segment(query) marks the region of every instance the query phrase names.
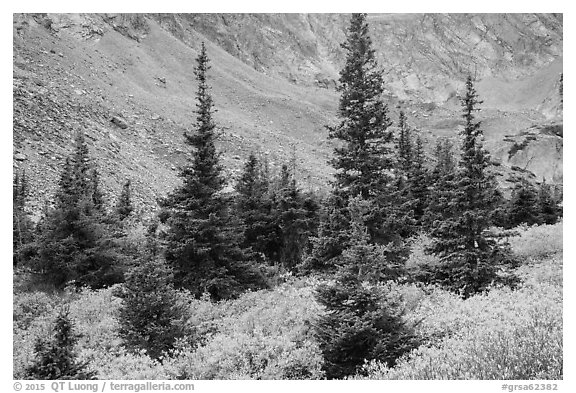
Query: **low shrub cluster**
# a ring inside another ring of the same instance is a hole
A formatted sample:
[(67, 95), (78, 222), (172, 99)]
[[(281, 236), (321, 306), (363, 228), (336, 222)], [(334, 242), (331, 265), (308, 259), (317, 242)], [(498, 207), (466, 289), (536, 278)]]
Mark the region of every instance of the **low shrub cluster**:
[(280, 286), (272, 291), (263, 291), (248, 293), (235, 300), (223, 301), (216, 306), (201, 300), (191, 304), (192, 309), (203, 310), (198, 321), (206, 335), (203, 343), (196, 348), (182, 348), (166, 365), (173, 377), (189, 379), (318, 379), (324, 377), (321, 369), (322, 359), (311, 329), (312, 321), (322, 311), (314, 300), (312, 287), (308, 285), (300, 286), (293, 283)]
[(56, 316), (56, 309), (47, 304), (57, 303), (67, 303), (78, 334), (77, 350), (79, 361), (89, 361), (89, 371), (95, 372), (98, 379), (322, 379), (322, 357), (312, 334), (312, 321), (322, 310), (313, 297), (313, 282), (292, 281), (273, 290), (246, 293), (237, 299), (213, 303), (208, 296), (201, 299), (188, 298), (187, 323), (194, 332), (195, 345), (191, 345), (189, 339), (180, 340), (173, 351), (163, 358), (155, 360), (144, 350), (132, 350), (122, 338), (117, 317), (121, 308), (122, 300), (114, 295), (120, 290), (115, 287), (99, 290), (68, 291), (53, 299), (40, 293), (22, 294), (15, 296), (15, 311), (18, 315), (14, 325), (14, 378), (25, 378), (25, 370), (35, 361), (34, 344), (39, 338), (48, 339), (51, 325)]
[(509, 240), (513, 251), (517, 256), (525, 259), (529, 258), (538, 259), (544, 258), (555, 253), (562, 252), (563, 248), (563, 222), (561, 221), (553, 225), (525, 226), (520, 226), (514, 230), (519, 234)]
[(376, 361), (366, 365), (364, 370), (371, 379), (562, 379), (563, 352), (562, 341), (562, 289), (558, 282), (561, 272), (561, 264), (556, 258), (535, 267), (530, 273), (526, 268), (524, 276), (526, 280), (519, 289), (495, 288), (484, 294), (475, 296), (465, 300), (437, 288), (410, 286), (406, 285), (399, 287), (410, 310), (409, 317), (421, 322), (415, 331), (425, 343), (398, 362), (394, 369)]

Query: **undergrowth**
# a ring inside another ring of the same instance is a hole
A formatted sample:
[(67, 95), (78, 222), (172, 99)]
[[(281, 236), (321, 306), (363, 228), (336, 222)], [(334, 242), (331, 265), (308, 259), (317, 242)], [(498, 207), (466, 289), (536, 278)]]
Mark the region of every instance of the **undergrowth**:
[[(20, 279), (14, 294), (13, 313), (14, 378), (23, 378), (25, 369), (34, 362), (34, 342), (41, 338), (47, 338), (60, 306), (67, 303), (79, 337), (76, 351), (81, 362), (89, 361), (89, 369), (100, 379), (321, 379), (323, 359), (314, 337), (313, 326), (318, 316), (325, 312), (312, 295), (321, 281), (313, 278), (293, 279), (273, 289), (246, 293), (237, 299), (213, 303), (208, 298), (196, 299), (185, 293), (181, 294), (187, 299), (187, 321), (194, 333), (194, 345), (188, 339), (176, 344), (176, 349), (154, 361), (143, 351), (129, 350), (119, 335), (118, 311), (122, 300), (114, 295), (115, 287), (99, 290), (69, 289), (59, 292), (49, 290), (35, 290)], [(524, 263), (514, 272), (522, 281), (516, 289), (494, 287), (484, 293), (463, 300), (458, 296), (436, 287), (414, 284), (384, 284), (402, 300), (406, 311), (405, 318), (414, 327), (420, 346), (399, 360), (393, 369), (376, 362), (364, 365), (364, 374), (370, 379), (562, 379), (563, 350), (562, 331), (562, 222), (557, 224), (517, 228), (518, 236), (510, 239), (513, 251)], [(421, 237), (415, 241), (409, 264), (415, 266), (422, 262), (431, 263), (434, 259), (423, 252), (427, 238)]]

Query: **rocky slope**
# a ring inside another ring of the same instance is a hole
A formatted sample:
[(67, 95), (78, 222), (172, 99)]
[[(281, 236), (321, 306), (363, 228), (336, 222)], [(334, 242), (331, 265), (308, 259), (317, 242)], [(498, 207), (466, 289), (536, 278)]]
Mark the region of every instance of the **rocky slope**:
[[(273, 164), (295, 156), (303, 187), (324, 188), (332, 170), (327, 163), (332, 149), (324, 125), (335, 124), (338, 95), (334, 88), (344, 57), (339, 44), (344, 39), (348, 15), (314, 14), (204, 14), (200, 15), (28, 14), (13, 16), (14, 167), (26, 170), (32, 180), (34, 211), (52, 194), (64, 158), (71, 149), (71, 137), (76, 130), (85, 130), (111, 199), (127, 176), (132, 178), (138, 207), (143, 210), (154, 208), (154, 199), (172, 189), (177, 182), (177, 167), (185, 162), (186, 152), (181, 133), (193, 123), (195, 85), (192, 70), (200, 41), (206, 41), (212, 64), (210, 74), (217, 111), (216, 119), (222, 130), (220, 146), (231, 180), (251, 150), (259, 153)], [(562, 15), (438, 15), (388, 15), (370, 15), (371, 32), (380, 63), (385, 72), (387, 96), (394, 120), (402, 107), (410, 114), (410, 121), (432, 145), (437, 136), (456, 137), (459, 124), (457, 94), (467, 73), (476, 75), (484, 109), (480, 114), (486, 133), (486, 143), (506, 180), (515, 173), (562, 182), (562, 111), (560, 77), (562, 70)]]

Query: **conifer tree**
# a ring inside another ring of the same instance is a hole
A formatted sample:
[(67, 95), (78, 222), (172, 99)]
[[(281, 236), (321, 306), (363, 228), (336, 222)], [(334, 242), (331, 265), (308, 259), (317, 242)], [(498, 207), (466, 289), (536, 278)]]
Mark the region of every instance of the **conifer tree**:
[(127, 179), (123, 186), (122, 191), (117, 202), (116, 208), (116, 212), (121, 220), (125, 219), (132, 213), (133, 209), (131, 198), (131, 183), (130, 179)]
[(537, 190), (535, 188), (528, 180), (522, 178), (516, 185), (512, 193), (512, 197), (509, 203), (508, 215), (507, 222), (510, 227), (514, 227), (524, 223), (528, 225), (540, 224), (540, 209)]
[(117, 246), (105, 213), (99, 186), (98, 174), (90, 160), (89, 153), (83, 134), (78, 132), (75, 139), (75, 149), (72, 155), (66, 159), (55, 198), (55, 208), (47, 210), (36, 241), (36, 256), (31, 262), (33, 268), (55, 286), (60, 287), (71, 281), (80, 286), (85, 285), (95, 288), (106, 286), (121, 281), (123, 272), (122, 256), (118, 252)]
[[(320, 225), (323, 231), (329, 230), (329, 239), (319, 239), (314, 241), (315, 246), (322, 249), (312, 251), (311, 265), (330, 265), (330, 262), (321, 260), (322, 256), (333, 255), (337, 258), (347, 246), (344, 233), (348, 230), (349, 216), (347, 209), (349, 199), (356, 196), (374, 202), (367, 224), (371, 242), (389, 243), (398, 241), (398, 209), (394, 200), (392, 171), (394, 166), (394, 159), (392, 146), (393, 135), (390, 129), (391, 122), (388, 116), (388, 109), (382, 100), (383, 88), (382, 72), (378, 67), (366, 19), (366, 14), (353, 14), (346, 36), (346, 41), (341, 45), (346, 54), (346, 62), (340, 73), (338, 89), (340, 96), (338, 114), (341, 122), (334, 127), (328, 127), (330, 138), (338, 141), (331, 164), (336, 171), (335, 180), (332, 184), (333, 201), (340, 211), (329, 213), (332, 218), (329, 225)], [(345, 240), (335, 243), (335, 239)], [(343, 227), (334, 227), (342, 223)]]
[(13, 179), (13, 266), (20, 265), (29, 258), (27, 250), (29, 244), (33, 241), (34, 231), (34, 226), (26, 210), (26, 206), (29, 193), (28, 186), (28, 180), (24, 171), (20, 174), (16, 172)]
[(250, 155), (236, 187), (238, 192), (237, 203), (237, 211), (245, 226), (245, 245), (253, 250), (264, 254), (269, 262), (282, 265), (285, 269), (292, 270), (302, 262), (302, 257), (307, 248), (309, 237), (316, 231), (318, 210), (318, 204), (313, 194), (305, 194), (299, 189), (294, 175), (287, 164), (282, 165), (280, 172), (274, 180), (267, 179), (267, 174), (254, 155)]
[(562, 209), (559, 207), (557, 202), (554, 198), (552, 190), (549, 184), (547, 183), (545, 177), (539, 187), (538, 196), (538, 202), (539, 208), (540, 222), (548, 225), (553, 224), (557, 222), (562, 213)]
[(409, 198), (412, 203), (412, 216), (415, 221), (415, 225), (419, 228), (422, 228), (424, 224), (424, 215), (429, 203), (429, 190), (430, 176), (425, 165), (425, 156), (422, 139), (420, 135), (418, 135), (416, 141), (408, 177)]
[(505, 250), (500, 247), (488, 231), (492, 223), (492, 215), (501, 197), (494, 175), (489, 168), (490, 162), (488, 153), (483, 147), (481, 123), (475, 120), (474, 112), (479, 110), (477, 106), (481, 103), (474, 88), (471, 77), (467, 78), (465, 95), (462, 99), (463, 115), (465, 125), (462, 134), (461, 154), (454, 180), (450, 182), (445, 194), (438, 207), (446, 213), (444, 219), (434, 221), (431, 234), (434, 240), (430, 250), (441, 258), (442, 263), (436, 269), (435, 280), (466, 297), (484, 289), (496, 278), (497, 264), (506, 258)]
[(254, 154), (250, 154), (243, 171), (236, 185), (237, 196), (236, 201), (236, 213), (244, 226), (244, 238), (242, 244), (244, 248), (251, 248), (254, 252), (263, 254), (270, 260), (278, 261), (281, 242), (281, 235), (274, 211), (274, 202), (270, 194), (270, 182), (268, 170), (258, 159)]
[(392, 367), (398, 358), (415, 346), (416, 342), (412, 327), (403, 321), (403, 309), (400, 301), (391, 297), (383, 287), (373, 286), (383, 278), (397, 273), (395, 269), (382, 263), (386, 258), (383, 252), (383, 247), (369, 244), (369, 237), (365, 222), (367, 214), (371, 207), (371, 203), (355, 196), (350, 200), (349, 209), (351, 215), (350, 238), (353, 245), (343, 252), (342, 257), (335, 283), (320, 285), (316, 292), (316, 300), (326, 308), (325, 314), (319, 317), (315, 327), (316, 336), (324, 358), (323, 368), (328, 379), (343, 378), (358, 372), (365, 361), (378, 360)]
[(298, 187), (293, 172), (292, 174), (285, 163), (281, 168), (279, 189), (277, 193), (275, 210), (278, 216), (277, 221), (279, 226), (281, 237), (281, 244), (279, 256), (279, 260), (283, 267), (289, 270), (293, 270), (298, 265), (300, 265), (309, 237), (315, 229), (315, 225), (317, 211), (317, 207), (313, 198), (306, 199)]
[(32, 365), (27, 368), (25, 372), (25, 378), (35, 380), (86, 380), (95, 379), (95, 372), (87, 370), (88, 362), (80, 362), (75, 351), (75, 347), (79, 337), (75, 331), (73, 322), (69, 316), (69, 309), (66, 307), (62, 307), (57, 316), (53, 329), (53, 336), (47, 340), (45, 339), (39, 339), (36, 343), (34, 348), (36, 357)]
[(398, 168), (405, 172), (410, 172), (413, 159), (413, 144), (412, 142), (411, 131), (407, 123), (406, 116), (404, 112), (400, 111), (398, 127), (399, 129), (399, 134), (397, 142)]
[(97, 212), (101, 214), (105, 214), (105, 208), (104, 195), (101, 190), (100, 183), (100, 175), (97, 169), (95, 167), (91, 169), (89, 175), (89, 188), (92, 195), (92, 203)]
[(423, 222), (425, 228), (429, 231), (437, 220), (442, 221), (447, 217), (448, 213), (444, 208), (449, 202), (450, 192), (456, 171), (456, 160), (454, 156), (452, 144), (450, 140), (446, 139), (438, 139), (434, 153), (436, 162), (430, 176), (430, 184), (428, 205), (424, 213)]
[(168, 227), (165, 237), (166, 245), (165, 258), (174, 271), (176, 285), (188, 289), (198, 296), (205, 292), (209, 292), (214, 300), (232, 297), (249, 288), (259, 288), (265, 285), (262, 276), (250, 263), (248, 254), (240, 248), (242, 230), (231, 214), (232, 202), (222, 193), (225, 183), (219, 158), (215, 147), (216, 127), (213, 117), (214, 106), (207, 79), (207, 72), (210, 68), (205, 46), (202, 44), (194, 72), (198, 85), (196, 96), (196, 120), (193, 133), (185, 133), (185, 141), (193, 150), (188, 164), (180, 172), (183, 184), (160, 202), (163, 211), (160, 218)]
[(319, 213), (319, 223), (317, 235), (310, 238), (311, 246), (311, 251), (304, 260), (300, 268), (301, 272), (322, 271), (329, 271), (334, 270), (342, 253), (350, 244), (350, 232), (344, 229), (350, 226), (350, 221), (346, 214), (346, 207), (341, 197), (335, 195), (331, 195), (323, 201)]
[(146, 256), (143, 262), (130, 270), (126, 275), (126, 280), (115, 293), (123, 300), (119, 312), (118, 319), (120, 326), (119, 332), (128, 347), (136, 351), (143, 350), (153, 359), (158, 359), (173, 348), (177, 340), (185, 337), (187, 332), (186, 325), (186, 306), (179, 294), (173, 287), (173, 272), (162, 259), (151, 256)]
[(333, 186), (334, 192), (343, 197), (346, 202), (349, 198), (358, 195), (367, 200), (374, 198), (374, 192), (381, 191), (390, 181), (389, 171), (392, 167), (392, 151), (389, 145), (393, 136), (389, 128), (391, 122), (388, 116), (388, 109), (382, 100), (383, 86), (382, 72), (378, 67), (366, 20), (366, 14), (353, 14), (345, 42), (341, 45), (346, 52), (346, 63), (340, 74), (338, 90), (341, 94), (338, 114), (342, 121), (335, 127), (329, 127), (329, 138), (341, 141), (343, 146), (335, 148), (332, 166), (337, 170)]

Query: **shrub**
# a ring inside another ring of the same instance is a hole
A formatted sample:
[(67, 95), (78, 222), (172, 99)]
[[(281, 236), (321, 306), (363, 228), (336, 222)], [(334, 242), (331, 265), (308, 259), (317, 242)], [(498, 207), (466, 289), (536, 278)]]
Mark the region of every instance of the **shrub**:
[(184, 347), (177, 351), (172, 359), (166, 361), (164, 365), (172, 378), (195, 379), (319, 379), (324, 376), (321, 369), (322, 357), (313, 336), (311, 322), (320, 311), (320, 307), (314, 300), (310, 283), (298, 288), (298, 283), (284, 284), (272, 291), (262, 291), (247, 293), (236, 299), (221, 302), (215, 305), (206, 300), (195, 300), (191, 307), (195, 310), (193, 318), (195, 324), (208, 335), (197, 348)]
[(52, 297), (43, 292), (32, 292), (28, 293), (23, 293), (14, 296), (13, 307), (13, 316), (14, 330), (26, 330), (36, 318), (43, 316), (50, 312), (54, 307), (56, 300)]
[(511, 325), (501, 330), (474, 330), (465, 335), (446, 340), (441, 347), (420, 347), (407, 358), (399, 362), (396, 368), (392, 369), (385, 366), (381, 363), (373, 363), (364, 368), (371, 379), (505, 379), (509, 380), (562, 379), (562, 325), (557, 316), (551, 316), (545, 309), (534, 309), (527, 320), (522, 325)]
[[(563, 358), (562, 343), (562, 290), (555, 280), (548, 279), (558, 275), (558, 262), (552, 262), (538, 267), (533, 275), (526, 270), (522, 277), (528, 278), (519, 289), (495, 288), (489, 292), (462, 300), (455, 295), (433, 287), (418, 288), (412, 285), (399, 286), (407, 305), (408, 319), (422, 321), (415, 329), (416, 335), (426, 343), (402, 359), (393, 368), (381, 362), (372, 362), (363, 368), (369, 379), (561, 379)], [(542, 280), (541, 270), (548, 272)]]
[(526, 226), (521, 226), (517, 228), (518, 236), (511, 238), (510, 242), (513, 252), (518, 256), (524, 258), (544, 258), (550, 255), (558, 252), (562, 252), (563, 248), (563, 222), (561, 221), (552, 225), (544, 225), (528, 227)]
[[(69, 308), (71, 317), (75, 322), (75, 329), (78, 333), (78, 339), (76, 349), (79, 362), (89, 362), (90, 370), (96, 373), (98, 379), (168, 379), (167, 373), (161, 365), (143, 352), (128, 352), (123, 346), (123, 341), (119, 335), (119, 324), (116, 318), (122, 300), (112, 295), (117, 289), (113, 287), (94, 291), (86, 288), (79, 290), (68, 290), (50, 297), (53, 304), (65, 304)], [(15, 322), (14, 327), (13, 347), (14, 355), (14, 379), (25, 379), (25, 370), (35, 362), (34, 343), (40, 339), (46, 341), (50, 339), (49, 334), (51, 328), (52, 320), (57, 316), (57, 309), (50, 305), (47, 312), (36, 315), (22, 313), (21, 320), (28, 319), (27, 329), (23, 329), (23, 324)], [(26, 303), (28, 298), (44, 299), (43, 294), (15, 294), (15, 303)], [(18, 307), (19, 312), (33, 308)]]

